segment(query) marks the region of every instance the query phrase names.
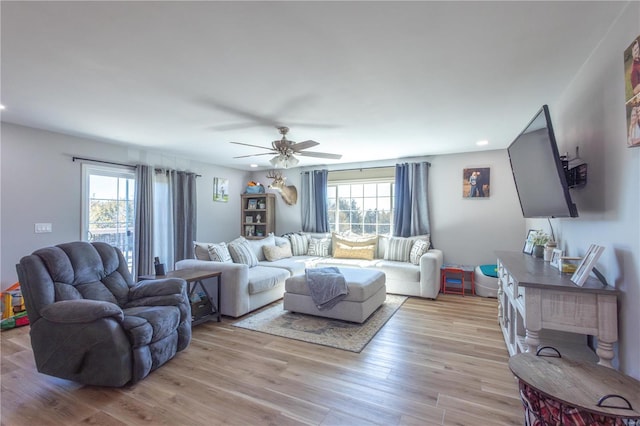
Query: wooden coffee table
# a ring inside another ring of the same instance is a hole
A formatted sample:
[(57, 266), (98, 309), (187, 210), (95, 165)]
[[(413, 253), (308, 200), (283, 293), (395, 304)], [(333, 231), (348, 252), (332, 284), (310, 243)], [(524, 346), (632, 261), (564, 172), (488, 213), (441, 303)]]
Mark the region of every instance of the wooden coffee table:
[[(216, 317), (218, 322), (221, 322), (221, 312), (219, 306), (221, 299), (221, 271), (213, 271), (193, 269), (183, 269), (181, 270), (171, 271), (164, 275), (143, 275), (139, 276), (139, 280), (170, 278), (180, 278), (185, 280), (188, 285), (188, 295), (189, 300), (198, 286), (203, 291), (210, 302), (212, 308), (211, 312), (197, 318), (193, 318), (192, 325), (198, 325), (204, 322), (209, 321)], [(217, 298), (218, 304), (216, 304), (201, 281), (213, 277), (217, 278)]]

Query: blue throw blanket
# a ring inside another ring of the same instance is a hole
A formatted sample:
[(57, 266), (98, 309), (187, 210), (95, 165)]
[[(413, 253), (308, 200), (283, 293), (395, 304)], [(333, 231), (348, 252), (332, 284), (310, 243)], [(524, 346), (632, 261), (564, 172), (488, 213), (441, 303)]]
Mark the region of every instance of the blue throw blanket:
[(310, 294), (313, 301), (317, 308), (322, 311), (333, 308), (334, 306), (348, 295), (348, 290), (344, 276), (337, 267), (324, 267), (322, 268), (312, 268), (305, 271), (307, 285), (309, 286)]

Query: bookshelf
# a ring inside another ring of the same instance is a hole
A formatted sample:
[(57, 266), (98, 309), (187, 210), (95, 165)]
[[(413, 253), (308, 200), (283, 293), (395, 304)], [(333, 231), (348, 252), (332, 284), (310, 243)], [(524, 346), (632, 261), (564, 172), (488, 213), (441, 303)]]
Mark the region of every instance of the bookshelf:
[(265, 237), (270, 233), (275, 233), (275, 194), (267, 193), (262, 194), (243, 194), (241, 197), (241, 229), (240, 234), (248, 239), (261, 239)]

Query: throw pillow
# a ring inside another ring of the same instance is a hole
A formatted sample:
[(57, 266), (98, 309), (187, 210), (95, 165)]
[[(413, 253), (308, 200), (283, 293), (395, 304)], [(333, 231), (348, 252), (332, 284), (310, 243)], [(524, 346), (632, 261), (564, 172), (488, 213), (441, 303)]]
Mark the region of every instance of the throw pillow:
[(294, 256), (306, 255), (308, 250), (308, 238), (306, 234), (300, 233), (291, 233), (286, 235), (289, 239), (292, 248), (292, 252)]
[(335, 251), (338, 243), (351, 247), (359, 247), (373, 245), (377, 245), (378, 237), (377, 235), (358, 236), (357, 234), (350, 234), (347, 236), (341, 235), (337, 233), (332, 233), (332, 240), (333, 244), (332, 251), (335, 258)]
[(225, 242), (214, 244), (208, 244), (208, 251), (210, 260), (219, 262), (228, 263), (233, 263), (232, 259), (226, 244)]
[(351, 259), (361, 259), (372, 260), (374, 257), (375, 245), (362, 246), (358, 246), (352, 247), (339, 242), (337, 242), (335, 247), (334, 258)]
[(280, 259), (292, 257), (291, 245), (287, 243), (280, 246), (276, 245), (270, 246), (266, 245), (262, 247), (263, 252), (265, 257), (267, 261), (275, 261)]
[(250, 247), (247, 241), (243, 241), (237, 242), (232, 242), (228, 244), (228, 248), (231, 256), (234, 263), (245, 264), (251, 267), (257, 266), (258, 262), (257, 258)]
[(194, 255), (195, 259), (202, 260), (211, 260), (209, 254), (208, 247), (210, 243), (205, 243), (194, 241), (193, 240), (194, 248)]
[(422, 240), (415, 240), (415, 241), (410, 252), (410, 261), (412, 264), (419, 265), (420, 259), (421, 256), (428, 251), (429, 245), (426, 241)]
[(308, 250), (306, 254), (310, 256), (316, 256), (325, 257), (329, 256), (329, 251), (331, 243), (331, 240), (327, 238), (321, 239), (314, 238), (310, 238), (309, 244), (308, 246)]
[(387, 260), (409, 262), (410, 253), (414, 240), (408, 238), (396, 237), (391, 237), (389, 241), (387, 249), (385, 253), (384, 259)]

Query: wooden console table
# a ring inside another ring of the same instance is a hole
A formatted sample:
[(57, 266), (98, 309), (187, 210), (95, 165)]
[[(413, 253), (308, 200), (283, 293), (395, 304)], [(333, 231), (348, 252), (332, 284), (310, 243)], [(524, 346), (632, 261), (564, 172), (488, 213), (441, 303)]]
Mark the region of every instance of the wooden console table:
[(561, 273), (547, 262), (523, 253), (515, 252), (497, 251), (499, 280), (498, 295), (498, 318), (510, 355), (522, 352), (535, 352), (541, 344), (541, 333), (543, 329), (597, 336), (598, 344), (596, 352), (599, 358), (598, 364), (609, 367), (614, 356), (613, 345), (617, 340), (617, 296), (619, 291), (609, 286), (605, 287), (597, 279), (590, 277), (581, 288), (570, 280), (570, 275)]
[[(183, 269), (181, 270), (171, 271), (166, 274), (161, 276), (155, 275), (145, 275), (139, 276), (139, 280), (151, 279), (174, 278), (180, 278), (186, 280), (188, 287), (188, 296), (190, 298), (198, 286), (203, 291), (210, 302), (213, 310), (207, 314), (197, 318), (193, 318), (192, 325), (197, 325), (217, 317), (217, 322), (221, 322), (221, 313), (219, 305), (221, 301), (221, 271), (214, 271), (191, 269)], [(217, 298), (218, 304), (216, 304), (201, 281), (213, 277), (217, 277)]]

